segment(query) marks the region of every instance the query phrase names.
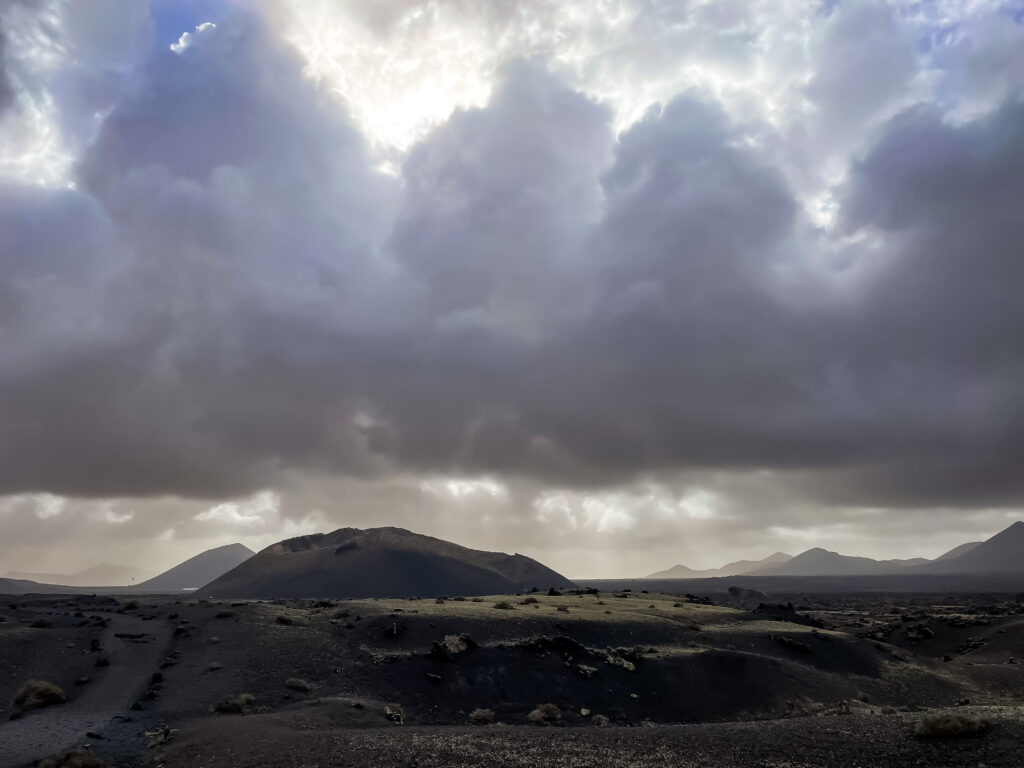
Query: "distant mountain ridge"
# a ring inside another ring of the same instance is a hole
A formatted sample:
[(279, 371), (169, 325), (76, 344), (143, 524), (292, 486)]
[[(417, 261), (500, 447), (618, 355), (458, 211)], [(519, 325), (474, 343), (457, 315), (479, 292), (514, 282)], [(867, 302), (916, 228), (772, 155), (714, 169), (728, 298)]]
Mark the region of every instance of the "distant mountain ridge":
[(759, 561), (743, 560), (731, 562), (717, 569), (696, 570), (680, 564), (676, 565), (671, 568), (653, 573), (644, 578), (708, 578), (740, 575), (752, 572), (759, 568), (770, 565), (784, 563), (792, 559), (792, 556), (781, 552), (777, 552)]
[(202, 587), (201, 594), (224, 598), (356, 597), (474, 595), (516, 592), (536, 586), (540, 588), (573, 586), (569, 579), (525, 555), (474, 550), (443, 540), (410, 532), (404, 529), (387, 527), (366, 529), (345, 528), (326, 534), (321, 533), (289, 539), (269, 546), (219, 578)]
[(152, 572), (136, 568), (103, 563), (84, 570), (69, 574), (38, 573), (11, 571), (4, 574), (0, 578), (22, 581), (29, 581), (45, 585), (86, 587), (129, 586), (150, 576)]
[(884, 560), (844, 555), (821, 548), (811, 548), (791, 558), (779, 552), (763, 561), (739, 561), (724, 566), (720, 569), (696, 570), (680, 565), (649, 575), (648, 579), (658, 578), (665, 579), (678, 578), (689, 579), (734, 576), (856, 576), (918, 574), (975, 574), (1024, 573), (1024, 521), (1018, 521), (983, 542), (966, 542), (933, 559), (919, 558)]

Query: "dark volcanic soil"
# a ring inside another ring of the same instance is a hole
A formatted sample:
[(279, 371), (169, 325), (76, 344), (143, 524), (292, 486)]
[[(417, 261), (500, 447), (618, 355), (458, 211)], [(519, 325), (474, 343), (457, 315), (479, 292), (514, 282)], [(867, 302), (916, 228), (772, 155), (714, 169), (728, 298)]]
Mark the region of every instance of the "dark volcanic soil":
[[(143, 599), (137, 608), (77, 605), (74, 598), (38, 598), (2, 612), (9, 620), (0, 624), (0, 692), (8, 702), (23, 680), (35, 676), (57, 683), (71, 695), (70, 703), (0, 724), (0, 747), (10, 745), (0, 767), (40, 756), (39, 735), (49, 733), (52, 749), (81, 740), (86, 718), (102, 739), (92, 739), (92, 750), (123, 766), (362, 765), (684, 765), (861, 766), (1021, 765), (1024, 689), (1024, 606), (1011, 596), (820, 596), (803, 603), (761, 604), (747, 595), (720, 606), (678, 596), (626, 592), (550, 595), (544, 593), (441, 600), (227, 601)], [(994, 722), (984, 737), (933, 742), (913, 737), (913, 726), (926, 710), (968, 711)], [(563, 713), (557, 727), (528, 726), (530, 710), (549, 701)], [(213, 713), (216, 702), (242, 693), (253, 696), (243, 715)], [(147, 751), (144, 732), (163, 725), (175, 730), (168, 743)], [(118, 650), (110, 668), (98, 669), (87, 686), (73, 685), (109, 649)], [(471, 711), (491, 709), (496, 725), (468, 728)], [(41, 614), (54, 622), (50, 629), (30, 629), (26, 623)], [(124, 631), (145, 633), (143, 643), (112, 637)], [(94, 638), (104, 651), (88, 652)]]

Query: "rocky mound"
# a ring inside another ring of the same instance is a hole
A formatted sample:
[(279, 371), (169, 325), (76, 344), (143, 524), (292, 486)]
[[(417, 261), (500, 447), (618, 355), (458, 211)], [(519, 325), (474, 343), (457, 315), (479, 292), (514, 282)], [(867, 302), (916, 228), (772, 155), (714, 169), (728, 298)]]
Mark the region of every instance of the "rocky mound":
[(268, 547), (201, 589), (200, 594), (228, 598), (355, 597), (466, 595), (508, 593), (536, 587), (572, 586), (571, 582), (563, 576), (526, 556), (474, 550), (446, 541), (396, 528), (353, 529), (345, 528), (326, 534), (315, 534), (282, 541)]

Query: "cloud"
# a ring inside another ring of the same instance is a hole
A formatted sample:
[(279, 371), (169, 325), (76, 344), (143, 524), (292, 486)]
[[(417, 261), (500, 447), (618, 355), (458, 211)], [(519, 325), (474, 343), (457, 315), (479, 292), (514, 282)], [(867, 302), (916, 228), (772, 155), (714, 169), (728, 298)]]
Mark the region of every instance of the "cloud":
[[(557, 29), (578, 31), (571, 43), (493, 9), (464, 23), (433, 15), (411, 32), (408, 3), (367, 11), (349, 32), (370, 47), (391, 41), (399, 61), (413, 60), (446, 29), (505, 48), (472, 47), (487, 91), (418, 112), (400, 139), (373, 136), (370, 92), (332, 89), (334, 65), (317, 68), (294, 25), (316, 19), (294, 4), (264, 17), (237, 9), (191, 27), (172, 48), (139, 4), (109, 2), (96, 15), (49, 6), (45, 25), (18, 15), (1, 60), (12, 96), (0, 126), (22, 140), (0, 168), (0, 493), (66, 496), (61, 520), (106, 520), (119, 540), (210, 541), (213, 530), (268, 538), (307, 523), (387, 520), (485, 545), (485, 529), (520, 546), (550, 547), (553, 532), (599, 549), (617, 535), (637, 549), (696, 530), (747, 546), (810, 527), (837, 538), (881, 523), (857, 509), (965, 509), (985, 524), (1022, 501), (1023, 357), (1019, 303), (1024, 108), (1014, 67), (1020, 24), (995, 7), (943, 20), (899, 4), (841, 3), (829, 10), (786, 5), (775, 18), (747, 4), (622, 5), (621, 24), (603, 26), (541, 2), (533, 9)], [(37, 548), (53, 528), (36, 514), (21, 543)], [(405, 96), (430, 72), (388, 82)], [(108, 24), (126, 12), (123, 34)]]

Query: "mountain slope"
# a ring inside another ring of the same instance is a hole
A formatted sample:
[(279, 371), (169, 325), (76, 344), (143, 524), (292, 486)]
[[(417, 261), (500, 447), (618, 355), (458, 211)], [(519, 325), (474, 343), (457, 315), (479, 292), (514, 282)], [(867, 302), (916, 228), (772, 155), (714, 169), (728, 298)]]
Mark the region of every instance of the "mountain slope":
[(962, 545), (941, 558), (937, 560), (915, 568), (914, 572), (925, 573), (954, 573), (961, 574), (984, 573), (1024, 573), (1024, 521), (1017, 521), (995, 535), (957, 555), (952, 554), (966, 546)]
[(205, 551), (154, 577), (138, 585), (139, 589), (155, 592), (165, 592), (172, 593), (190, 589), (196, 589), (218, 578), (253, 556), (254, 552), (240, 543), (234, 543)]
[(525, 556), (472, 550), (453, 543), (395, 528), (354, 529), (346, 528), (327, 534), (317, 534), (286, 540), (268, 547), (201, 589), (201, 594), (228, 598), (347, 597), (472, 595), (514, 592), (532, 587), (567, 586), (572, 583), (560, 574)]
[(666, 570), (653, 573), (644, 578), (708, 578), (740, 575), (753, 572), (762, 567), (788, 562), (793, 557), (779, 551), (759, 561), (743, 560), (731, 562), (717, 569), (695, 570), (680, 564)]
[(952, 559), (967, 553), (982, 543), (983, 542), (968, 542), (957, 546), (936, 558), (935, 562)]

